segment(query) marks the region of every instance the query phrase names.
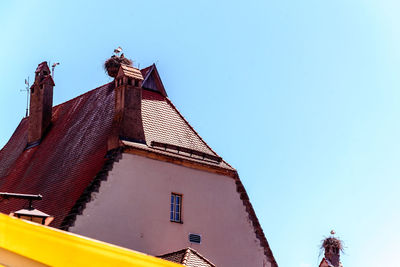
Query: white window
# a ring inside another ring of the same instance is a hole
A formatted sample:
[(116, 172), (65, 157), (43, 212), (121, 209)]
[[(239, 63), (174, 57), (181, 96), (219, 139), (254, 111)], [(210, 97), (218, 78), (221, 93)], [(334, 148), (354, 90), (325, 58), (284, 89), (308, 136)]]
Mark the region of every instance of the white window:
[(180, 194), (175, 193), (171, 193), (170, 215), (170, 220), (171, 222), (175, 222), (182, 223), (182, 217), (181, 219), (182, 209), (182, 195)]

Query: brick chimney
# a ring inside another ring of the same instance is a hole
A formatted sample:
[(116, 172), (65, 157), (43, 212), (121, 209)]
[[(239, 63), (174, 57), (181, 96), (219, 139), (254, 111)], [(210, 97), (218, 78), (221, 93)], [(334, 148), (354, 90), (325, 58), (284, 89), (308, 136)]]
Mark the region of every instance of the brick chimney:
[(50, 70), (46, 62), (41, 62), (38, 66), (35, 72), (35, 79), (34, 83), (31, 87), (30, 94), (30, 108), (29, 119), (28, 142), (28, 146), (39, 144), (43, 137), (51, 122), (52, 115), (53, 93), (54, 82), (51, 76)]
[(141, 110), (142, 92), (142, 85), (143, 77), (139, 69), (127, 65), (121, 64), (117, 75), (115, 78), (115, 114), (113, 124), (113, 132), (108, 145), (109, 150), (118, 147), (119, 140), (123, 140), (140, 143), (145, 143), (145, 138), (143, 126)]

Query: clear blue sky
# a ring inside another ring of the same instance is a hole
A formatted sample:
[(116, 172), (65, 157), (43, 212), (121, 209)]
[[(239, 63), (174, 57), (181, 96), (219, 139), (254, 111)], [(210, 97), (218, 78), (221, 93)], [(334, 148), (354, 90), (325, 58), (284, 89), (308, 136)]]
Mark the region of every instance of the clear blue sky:
[(313, 267), (319, 265), (319, 242), (333, 228), (346, 243), (346, 254), (342, 256), (343, 266), (392, 267), (398, 263), (396, 256), (400, 248), (400, 196), (400, 2), (387, 0), (372, 1), (348, 0), (324, 1), (319, 0), (291, 1), (119, 1), (66, 1), (62, 4), (55, 1), (1, 1), (0, 6), (1, 41), (0, 46), (0, 148), (9, 139), (25, 112), (24, 80), (28, 76), (32, 77), (37, 64), (44, 60), (62, 63), (56, 68), (54, 102), (59, 104), (111, 80), (102, 69), (102, 62), (111, 55), (114, 48), (122, 46), (125, 54), (143, 67), (156, 62), (169, 97), (197, 131), (221, 156), (238, 169), (277, 261), (281, 267)]

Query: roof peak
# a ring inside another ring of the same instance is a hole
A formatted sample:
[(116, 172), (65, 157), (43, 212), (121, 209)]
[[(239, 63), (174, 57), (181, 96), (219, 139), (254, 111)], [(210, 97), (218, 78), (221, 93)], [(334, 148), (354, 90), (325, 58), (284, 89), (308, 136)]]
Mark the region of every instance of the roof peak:
[[(158, 256), (156, 257), (161, 258), (170, 261), (179, 263), (185, 266), (205, 266), (215, 267), (215, 264), (214, 264), (205, 257), (199, 253), (199, 252), (194, 249), (190, 247), (188, 247), (183, 249), (173, 252)], [(191, 254), (193, 254), (197, 256), (202, 262), (203, 260), (203, 264), (197, 265), (198, 261), (196, 265), (193, 265), (193, 259), (190, 259)], [(206, 265), (204, 265), (205, 262)]]

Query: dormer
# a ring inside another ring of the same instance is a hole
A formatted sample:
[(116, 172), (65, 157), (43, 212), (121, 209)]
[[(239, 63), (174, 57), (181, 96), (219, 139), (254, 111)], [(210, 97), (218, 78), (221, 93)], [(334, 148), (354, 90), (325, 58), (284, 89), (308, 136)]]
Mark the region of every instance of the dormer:
[(167, 97), (167, 94), (155, 64), (152, 64), (152, 65), (142, 70), (141, 71), (143, 75), (144, 79), (142, 83), (142, 88), (153, 91), (157, 92), (166, 97)]

